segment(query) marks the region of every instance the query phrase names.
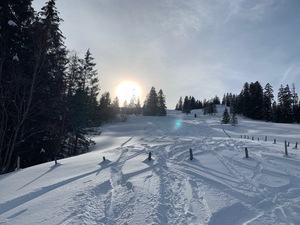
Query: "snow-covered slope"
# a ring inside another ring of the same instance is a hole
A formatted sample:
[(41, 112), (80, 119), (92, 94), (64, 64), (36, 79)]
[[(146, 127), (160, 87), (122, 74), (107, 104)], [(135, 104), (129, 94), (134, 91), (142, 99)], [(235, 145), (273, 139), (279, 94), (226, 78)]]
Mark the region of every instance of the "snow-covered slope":
[[(161, 224), (188, 225), (195, 224), (223, 225), (246, 224), (300, 224), (300, 149), (294, 149), (295, 143), (299, 141), (300, 125), (277, 124), (247, 120), (239, 117), (239, 124), (235, 127), (228, 125), (222, 125), (229, 137), (225, 134), (219, 120), (224, 109), (220, 108), (216, 116), (203, 116), (200, 111), (194, 111), (192, 115), (186, 115), (170, 110), (167, 117), (153, 117), (131, 116), (126, 123), (113, 124), (98, 128), (103, 131), (100, 136), (93, 137), (97, 144), (90, 153), (62, 160), (56, 165), (52, 162), (47, 163), (0, 176), (0, 224), (112, 224)], [(284, 155), (284, 140), (289, 141), (288, 156)], [(247, 146), (250, 158), (245, 158), (244, 150)], [(193, 151), (194, 160), (190, 161), (189, 148)], [(151, 150), (153, 160), (148, 161), (147, 157)], [(196, 112), (198, 117), (193, 117)], [(277, 143), (273, 143), (276, 137)]]

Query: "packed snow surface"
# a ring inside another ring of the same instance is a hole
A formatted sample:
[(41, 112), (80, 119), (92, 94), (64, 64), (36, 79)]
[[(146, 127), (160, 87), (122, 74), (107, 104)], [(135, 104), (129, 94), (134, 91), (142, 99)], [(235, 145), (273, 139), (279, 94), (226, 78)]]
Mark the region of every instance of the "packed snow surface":
[[(167, 117), (154, 117), (130, 116), (127, 122), (107, 125), (100, 127), (101, 135), (92, 137), (96, 143), (91, 152), (78, 156), (60, 160), (57, 165), (51, 162), (7, 174), (0, 176), (0, 224), (62, 224), (98, 224), (113, 225), (118, 224), (139, 225), (143, 224), (162, 225), (170, 224), (177, 225), (190, 225), (194, 224), (223, 225), (300, 224), (300, 149), (294, 148), (299, 140), (300, 126), (296, 124), (278, 124), (255, 121), (239, 117), (239, 124), (234, 127), (230, 125), (221, 126), (220, 119), (224, 108), (219, 107), (219, 113), (215, 115), (203, 115), (199, 110), (187, 115), (174, 111), (168, 111)], [(287, 156), (283, 144), (286, 139), (290, 143)], [(249, 150), (249, 158), (245, 158), (245, 147)], [(152, 161), (148, 160), (148, 153), (152, 152)], [(190, 160), (190, 148), (193, 153), (193, 160)]]

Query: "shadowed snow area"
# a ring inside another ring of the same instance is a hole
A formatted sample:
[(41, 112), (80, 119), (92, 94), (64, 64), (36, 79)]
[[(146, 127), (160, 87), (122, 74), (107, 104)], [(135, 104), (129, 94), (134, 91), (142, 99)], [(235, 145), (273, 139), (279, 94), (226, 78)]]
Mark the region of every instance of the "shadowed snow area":
[[(68, 225), (68, 224), (139, 225), (143, 224), (162, 225), (170, 224), (177, 225), (220, 225), (300, 224), (300, 149), (295, 146), (299, 140), (300, 126), (295, 124), (276, 124), (250, 120), (239, 117), (239, 124), (234, 127), (228, 124), (221, 126), (220, 121), (224, 108), (219, 106), (217, 115), (202, 115), (202, 111), (194, 111), (190, 116), (170, 110), (166, 117), (154, 117), (130, 116), (127, 122), (107, 125), (99, 128), (101, 135), (93, 137), (96, 144), (89, 153), (71, 158), (60, 160), (58, 166), (51, 162), (21, 170), (0, 176), (0, 224), (50, 224)], [(284, 140), (290, 143), (287, 157), (284, 153)], [(249, 151), (249, 158), (245, 158), (245, 146)], [(148, 153), (152, 152), (152, 161), (148, 160)], [(193, 152), (193, 160), (190, 160), (190, 148)], [(102, 161), (104, 155), (107, 161)]]

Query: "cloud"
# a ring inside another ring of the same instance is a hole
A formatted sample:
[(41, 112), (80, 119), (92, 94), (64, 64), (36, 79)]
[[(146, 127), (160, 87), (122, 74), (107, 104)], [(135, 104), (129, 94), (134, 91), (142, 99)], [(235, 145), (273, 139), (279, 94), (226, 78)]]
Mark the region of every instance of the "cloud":
[(246, 0), (230, 0), (232, 1), (227, 1), (231, 10), (230, 11), (230, 15), (235, 16), (249, 20), (255, 21), (259, 21), (263, 20), (269, 16), (282, 4), (282, 0), (254, 0), (250, 1)]

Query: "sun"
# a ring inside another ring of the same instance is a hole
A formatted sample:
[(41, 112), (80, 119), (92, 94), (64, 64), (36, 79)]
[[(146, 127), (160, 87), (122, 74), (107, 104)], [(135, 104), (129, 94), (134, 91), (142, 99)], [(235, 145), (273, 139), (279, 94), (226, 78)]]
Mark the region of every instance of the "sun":
[(136, 100), (141, 98), (141, 95), (142, 91), (140, 85), (133, 81), (122, 81), (116, 88), (116, 96), (117, 96), (119, 100), (120, 106), (123, 106), (125, 101), (129, 104), (131, 100), (131, 99), (135, 98), (135, 102)]

